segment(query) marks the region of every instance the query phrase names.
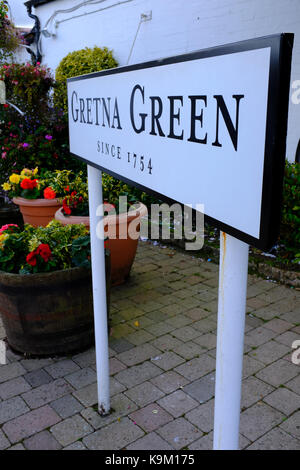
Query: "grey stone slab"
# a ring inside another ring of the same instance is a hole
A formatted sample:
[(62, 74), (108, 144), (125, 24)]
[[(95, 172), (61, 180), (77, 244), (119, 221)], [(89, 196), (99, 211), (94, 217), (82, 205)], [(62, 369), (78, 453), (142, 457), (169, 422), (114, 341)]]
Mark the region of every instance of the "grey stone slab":
[(53, 360), (50, 358), (44, 358), (40, 359), (24, 359), (20, 361), (21, 365), (27, 370), (25, 371), (31, 371), (43, 368), (43, 367), (53, 363)]
[(211, 373), (187, 385), (182, 390), (200, 403), (203, 403), (209, 400), (214, 396), (215, 390), (215, 373)]
[(162, 370), (151, 362), (147, 361), (142, 364), (128, 368), (120, 372), (116, 375), (114, 377), (116, 380), (127, 387), (131, 387), (137, 385), (158, 375), (161, 374)]
[(253, 357), (259, 361), (267, 365), (285, 356), (291, 350), (288, 347), (275, 341), (272, 340), (260, 346), (256, 349), (249, 352), (249, 356)]
[(145, 407), (133, 412), (129, 416), (133, 422), (142, 428), (145, 432), (151, 432), (155, 430), (165, 424), (173, 420), (173, 417), (156, 403), (151, 403)]
[(254, 441), (270, 430), (274, 427), (282, 422), (284, 415), (280, 412), (261, 402), (258, 403), (247, 409), (241, 413), (240, 432), (251, 441)]
[(80, 412), (83, 408), (82, 404), (77, 401), (73, 396), (69, 394), (62, 397), (50, 403), (51, 406), (56, 412), (58, 414), (64, 419), (74, 415), (75, 414)]
[(22, 376), (15, 378), (1, 384), (0, 387), (0, 395), (1, 399), (5, 400), (14, 396), (18, 395), (27, 391), (31, 389), (31, 386), (26, 382)]
[(163, 392), (152, 383), (148, 381), (146, 381), (124, 392), (126, 396), (127, 396), (139, 406), (144, 406), (161, 398), (165, 395)]
[(134, 450), (173, 450), (173, 447), (169, 444), (167, 442), (154, 432), (152, 432), (139, 439), (125, 448), (129, 451)]
[(0, 383), (2, 383), (12, 379), (20, 376), (26, 373), (26, 370), (19, 361), (5, 365), (1, 365), (0, 368)]
[(174, 392), (157, 401), (157, 403), (169, 413), (176, 418), (180, 417), (198, 405), (198, 402), (185, 393), (181, 389)]
[(78, 390), (84, 387), (93, 383), (97, 380), (96, 372), (94, 371), (89, 367), (82, 369), (65, 376), (65, 378), (74, 388)]
[(166, 393), (170, 393), (180, 388), (183, 388), (187, 383), (188, 385), (188, 380), (186, 379), (176, 372), (172, 371), (168, 371), (151, 379), (151, 382), (159, 388), (164, 392)]
[(264, 401), (274, 408), (275, 408), (283, 413), (288, 416), (292, 413), (299, 409), (300, 409), (300, 395), (297, 394), (289, 390), (290, 389), (280, 387), (276, 390), (264, 398)]
[(49, 427), (60, 421), (60, 418), (49, 405), (47, 405), (40, 408), (34, 410), (18, 417), (8, 422), (3, 425), (3, 430), (6, 434), (12, 443), (16, 443)]
[(142, 345), (141, 345), (131, 349), (128, 351), (119, 354), (117, 357), (120, 361), (128, 366), (134, 366), (159, 355), (161, 351), (151, 345), (147, 343)]
[(185, 415), (185, 418), (202, 431), (208, 433), (213, 429), (214, 423), (214, 401), (213, 399), (205, 403), (192, 410)]
[(38, 370), (31, 371), (24, 375), (24, 379), (32, 386), (30, 387), (37, 387), (46, 384), (50, 383), (53, 379), (52, 378), (46, 371), (42, 369), (38, 369)]
[(93, 429), (80, 415), (75, 415), (75, 416), (68, 418), (61, 422), (55, 425), (51, 428), (51, 432), (57, 441), (64, 447), (82, 438), (93, 431)]
[(174, 370), (186, 378), (192, 381), (198, 379), (203, 376), (210, 372), (212, 372), (215, 368), (215, 360), (211, 357), (205, 353), (198, 358), (195, 358), (190, 361), (179, 366)]
[(276, 427), (267, 433), (248, 447), (247, 450), (300, 450), (300, 441), (284, 431), (280, 427)]
[(120, 450), (126, 447), (130, 444), (143, 436), (144, 432), (128, 418), (124, 417), (119, 421), (113, 423), (91, 434), (83, 439), (83, 443), (91, 450)]
[(280, 428), (287, 432), (298, 439), (300, 439), (300, 411), (297, 411), (280, 425)]
[(281, 359), (266, 367), (257, 373), (256, 376), (262, 380), (272, 385), (277, 386), (284, 384), (299, 374), (299, 367), (293, 364), (290, 364), (287, 360)]
[(259, 327), (253, 329), (245, 335), (245, 344), (249, 344), (248, 345), (253, 347), (257, 347), (263, 344), (272, 339), (276, 336), (276, 333), (269, 329), (263, 327)]
[(3, 450), (9, 447), (10, 447), (10, 443), (4, 434), (1, 430), (0, 428), (0, 450)]
[(79, 365), (77, 364), (73, 361), (69, 359), (59, 361), (46, 367), (45, 368), (45, 369), (54, 379), (59, 378), (77, 371), (80, 369)]
[(177, 366), (183, 363), (184, 359), (173, 352), (172, 351), (168, 351), (164, 353), (160, 353), (156, 356), (153, 356), (151, 359), (154, 363), (162, 369), (166, 371), (172, 369)]
[(33, 409), (38, 408), (72, 392), (74, 389), (63, 379), (58, 379), (50, 383), (42, 385), (39, 387), (26, 392), (22, 396), (23, 398), (29, 406)]
[(96, 349), (92, 348), (87, 351), (80, 353), (72, 357), (72, 360), (78, 364), (81, 368), (89, 367), (91, 365), (95, 364), (96, 361), (95, 350)]
[(1, 402), (0, 405), (0, 424), (2, 424), (27, 412), (29, 409), (25, 402), (24, 401), (21, 397), (17, 396)]
[(81, 441), (77, 441), (65, 447), (64, 446), (63, 450), (70, 450), (72, 451), (77, 450), (81, 451), (82, 450), (87, 450), (87, 449)]
[(156, 432), (173, 447), (177, 450), (185, 448), (193, 442), (199, 439), (203, 434), (203, 433), (184, 418), (179, 418), (171, 422), (158, 429)]
[(242, 391), (241, 408), (243, 409), (248, 408), (258, 401), (260, 401), (269, 394), (274, 391), (274, 387), (260, 380), (253, 376), (251, 376), (242, 381)]
[(50, 433), (50, 432), (45, 430), (32, 436), (29, 438), (24, 440), (23, 445), (29, 450), (57, 450), (61, 449), (61, 446), (56, 440)]

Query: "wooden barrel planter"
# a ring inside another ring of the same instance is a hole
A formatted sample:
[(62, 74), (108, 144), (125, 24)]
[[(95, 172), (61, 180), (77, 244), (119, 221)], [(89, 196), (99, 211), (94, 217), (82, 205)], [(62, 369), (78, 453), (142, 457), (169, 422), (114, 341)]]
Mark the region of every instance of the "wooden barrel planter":
[[(26, 275), (13, 274), (0, 271), (0, 311), (7, 337), (7, 342), (11, 348), (26, 355), (43, 356), (51, 356), (79, 352), (91, 346), (94, 342), (93, 304), (91, 270), (77, 267), (54, 272)], [(110, 289), (109, 273), (110, 267), (110, 257), (107, 251), (106, 258), (107, 302), (109, 307)]]

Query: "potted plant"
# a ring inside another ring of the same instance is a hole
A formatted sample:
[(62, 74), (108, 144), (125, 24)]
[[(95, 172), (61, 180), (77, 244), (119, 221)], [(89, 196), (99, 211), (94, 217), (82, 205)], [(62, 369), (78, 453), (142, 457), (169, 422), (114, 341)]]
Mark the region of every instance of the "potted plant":
[[(9, 224), (0, 228), (0, 312), (6, 333), (8, 344), (14, 349), (23, 353), (41, 356), (63, 354), (78, 351), (90, 346), (94, 341), (92, 287), (90, 261), (90, 244), (88, 232), (84, 225), (74, 225), (62, 226), (58, 221), (51, 221), (47, 227), (34, 227), (27, 225), (23, 231), (16, 225)], [(107, 288), (107, 297), (109, 306), (109, 251), (105, 249)]]
[(68, 177), (68, 170), (57, 171), (42, 171), (39, 176), (37, 167), (33, 170), (25, 168), (19, 173), (13, 173), (9, 176), (9, 180), (2, 185), (2, 187), (12, 199), (13, 203), (19, 206), (23, 217), (24, 223), (28, 223), (34, 226), (46, 226), (54, 217), (56, 211), (62, 205), (59, 198), (63, 193), (64, 182)]
[[(135, 256), (137, 248), (139, 228), (141, 218), (147, 214), (147, 209), (145, 205), (140, 202), (137, 202), (135, 196), (131, 194), (126, 185), (122, 185), (108, 175), (104, 175), (102, 183), (103, 188), (104, 210), (104, 214), (108, 214), (104, 217), (104, 231), (108, 238), (107, 245), (111, 254), (111, 279), (112, 285), (117, 285), (125, 282), (129, 275)], [(87, 182), (82, 180), (81, 176), (77, 176), (74, 180), (69, 182), (64, 189), (65, 193), (62, 199), (62, 207), (58, 209), (55, 215), (55, 219), (66, 225), (66, 224), (83, 223), (88, 229), (90, 225), (89, 218), (88, 193)], [(134, 221), (135, 227), (135, 237), (130, 236), (130, 224)]]

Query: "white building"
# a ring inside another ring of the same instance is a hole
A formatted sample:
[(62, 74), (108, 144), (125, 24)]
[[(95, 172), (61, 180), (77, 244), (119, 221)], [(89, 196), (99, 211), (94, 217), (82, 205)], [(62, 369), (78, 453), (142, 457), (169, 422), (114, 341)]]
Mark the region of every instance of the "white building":
[[(292, 68), (288, 131), (287, 148), (287, 159), (294, 161), (300, 136), (300, 0), (85, 0), (28, 0), (24, 5), (23, 0), (9, 0), (13, 18), (16, 24), (22, 26), (35, 26), (38, 30), (45, 30), (39, 37), (38, 45), (43, 63), (55, 70), (60, 61), (67, 53), (89, 46), (106, 46), (113, 51), (119, 65), (131, 64), (189, 52), (213, 46), (276, 33), (286, 32), (295, 33)], [(28, 16), (27, 11), (37, 16), (38, 20)]]

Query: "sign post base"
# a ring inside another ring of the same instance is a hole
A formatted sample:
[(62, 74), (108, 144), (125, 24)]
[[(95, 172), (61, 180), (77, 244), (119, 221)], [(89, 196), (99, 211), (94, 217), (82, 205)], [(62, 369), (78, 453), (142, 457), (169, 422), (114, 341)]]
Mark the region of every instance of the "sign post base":
[(237, 450), (239, 446), (239, 430), (242, 377), (243, 354), (247, 288), (248, 266), (248, 245), (221, 231), (220, 236), (220, 257), (219, 280), (218, 317), (216, 374), (215, 397), (214, 432), (214, 450)]
[(107, 316), (106, 282), (105, 267), (104, 236), (104, 226), (103, 221), (104, 217), (103, 208), (102, 177), (102, 172), (92, 166), (88, 166), (89, 211), (90, 219), (91, 254), (92, 268), (93, 297), (96, 358), (98, 397), (98, 410), (101, 415), (107, 415), (110, 411), (109, 371), (108, 331)]

